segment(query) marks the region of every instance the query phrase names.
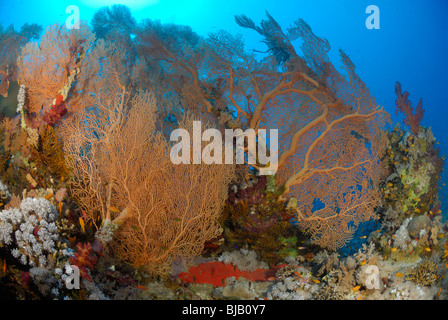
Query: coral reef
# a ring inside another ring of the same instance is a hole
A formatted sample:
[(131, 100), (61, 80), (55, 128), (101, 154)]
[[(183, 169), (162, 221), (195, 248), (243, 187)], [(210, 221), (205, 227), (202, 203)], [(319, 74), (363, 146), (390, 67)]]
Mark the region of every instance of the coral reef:
[[(0, 28), (0, 93), (11, 99), (15, 115), (3, 114), (0, 129), (0, 296), (17, 299), (106, 300), (110, 299), (337, 300), (448, 299), (448, 227), (443, 220), (438, 186), (444, 163), (431, 129), (421, 125), (423, 109), (421, 100), (414, 109), (406, 92), (396, 83), (396, 109), (405, 115), (403, 128), (398, 125), (392, 129), (388, 113), (380, 107), (355, 71), (355, 65), (344, 52), (340, 52), (344, 72), (339, 72), (329, 60), (330, 43), (314, 34), (305, 22), (299, 18), (285, 32), (270, 14), (258, 25), (245, 15), (235, 16), (237, 25), (258, 32), (267, 48), (260, 59), (246, 49), (242, 38), (221, 30), (202, 38), (189, 27), (149, 20), (137, 21), (125, 5), (100, 8), (89, 25), (83, 22), (79, 29), (67, 30), (60, 24), (49, 25), (41, 36), (39, 26), (25, 24), (20, 32)], [(181, 156), (196, 156), (212, 149), (214, 159), (236, 160), (238, 140), (207, 142), (206, 129), (225, 134), (228, 129), (252, 130), (258, 135), (254, 143), (243, 137), (244, 163), (173, 163), (170, 157), (175, 143), (170, 133), (180, 128), (191, 137)], [(279, 151), (274, 150), (275, 136), (257, 134), (267, 129), (279, 129)], [(253, 145), (271, 158), (266, 164), (259, 153), (254, 159), (248, 154)], [(231, 156), (217, 153), (217, 149), (232, 146)], [(203, 122), (198, 133), (194, 121)]]
[[(260, 176), (258, 177), (251, 175), (248, 182), (244, 181), (239, 184), (236, 183), (230, 186), (229, 193), (226, 206), (221, 217), (222, 224), (224, 228), (223, 236), (227, 245), (254, 250), (268, 263), (273, 264), (280, 262), (287, 254), (291, 254), (288, 250), (296, 244), (295, 237), (298, 232), (293, 228), (289, 220), (294, 217), (294, 212), (285, 206), (284, 202), (278, 200), (281, 195), (281, 189), (276, 186), (275, 181), (271, 176)], [(288, 245), (288, 239), (293, 243)]]
[[(270, 14), (260, 27), (244, 15), (235, 19), (243, 27), (253, 29), (262, 34), (268, 47), (268, 55), (261, 64), (245, 49), (243, 40), (224, 31), (211, 34), (207, 39), (201, 39), (187, 27), (164, 25), (148, 20), (143, 22), (137, 33), (138, 51), (157, 62), (162, 61), (157, 66), (163, 74), (169, 74), (166, 90), (179, 96), (179, 103), (205, 119), (212, 119), (221, 126), (254, 130), (280, 128), (278, 161), (267, 166), (260, 163), (247, 164), (267, 172), (278, 167), (276, 178), (278, 186), (282, 186), (282, 199), (293, 197), (297, 199), (296, 213), (299, 227), (311, 234), (314, 243), (333, 249), (341, 248), (351, 237), (358, 224), (373, 217), (380, 199), (379, 186), (384, 170), (380, 160), (387, 142), (386, 125), (388, 121), (388, 114), (376, 105), (366, 86), (355, 72), (355, 67), (346, 54), (341, 51), (341, 58), (350, 80), (346, 80), (333, 66), (327, 56), (330, 47), (328, 42), (316, 36), (303, 20), (298, 20), (285, 32)], [(299, 55), (290, 42), (299, 39), (303, 41), (301, 49), (303, 56)], [(314, 202), (322, 202), (322, 207), (315, 207)], [(350, 153), (343, 150), (357, 151), (355, 157)]]
[(255, 251), (248, 250), (243, 248), (242, 250), (236, 251), (224, 252), (219, 255), (218, 261), (222, 262), (226, 264), (232, 264), (238, 268), (242, 271), (248, 271), (250, 272), (259, 269), (268, 269), (268, 265), (263, 261), (259, 260)]

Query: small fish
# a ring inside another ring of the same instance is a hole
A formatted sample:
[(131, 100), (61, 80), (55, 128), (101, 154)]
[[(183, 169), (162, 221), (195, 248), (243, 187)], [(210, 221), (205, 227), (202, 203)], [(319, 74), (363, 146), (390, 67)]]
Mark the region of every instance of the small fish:
[(389, 182), (388, 184), (387, 182), (387, 187), (392, 187), (393, 185), (393, 184)]
[(362, 294), (355, 300), (361, 300), (363, 296)]
[(299, 247), (296, 249), (301, 250), (303, 250), (307, 248), (305, 247)]
[(112, 206), (108, 209), (111, 211), (115, 213), (117, 213), (121, 211), (117, 208)]
[(405, 189), (409, 187), (408, 186), (407, 184), (405, 185), (404, 186)]
[(58, 204), (59, 213), (62, 213), (62, 203), (61, 200)]
[(416, 213), (420, 213), (422, 211), (418, 208), (417, 208), (413, 211)]
[(274, 281), (275, 279), (275, 277), (270, 277), (266, 279), (269, 281)]
[(359, 285), (357, 286), (355, 286), (352, 290), (356, 292), (357, 291), (362, 287)]
[(361, 266), (365, 265), (367, 261), (365, 260), (361, 262)]
[(436, 142), (437, 145), (441, 144), (439, 143), (441, 142)]
[(54, 194), (53, 193), (49, 193), (51, 194), (47, 194), (44, 198), (47, 200), (50, 200), (52, 198)]
[(6, 259), (5, 261), (4, 259), (3, 272), (6, 273), (7, 269)]
[(426, 247), (424, 250), (428, 252), (432, 251), (431, 250), (431, 248), (430, 247)]
[(410, 146), (411, 148), (414, 147), (414, 144), (411, 144)]
[(84, 221), (80, 216), (79, 221), (80, 225), (83, 232), (85, 233), (85, 226)]
[(359, 237), (359, 239), (363, 239), (367, 238), (367, 235), (366, 235)]
[(397, 277), (401, 277), (404, 275), (402, 273), (398, 272), (394, 275)]
[(397, 249), (398, 248), (394, 247), (390, 250), (393, 252), (397, 251)]
[(301, 275), (300, 272), (295, 271), (294, 274), (296, 274), (296, 277), (297, 275), (300, 279)]
[(140, 285), (137, 285), (136, 288), (143, 290), (148, 290), (148, 288), (144, 286)]
[(442, 210), (439, 209), (436, 213), (438, 214), (442, 213)]
[(403, 157), (403, 160), (406, 161), (409, 159), (407, 157)]
[(316, 279), (313, 279), (313, 283), (314, 281), (317, 285), (318, 283), (319, 285), (320, 281)]

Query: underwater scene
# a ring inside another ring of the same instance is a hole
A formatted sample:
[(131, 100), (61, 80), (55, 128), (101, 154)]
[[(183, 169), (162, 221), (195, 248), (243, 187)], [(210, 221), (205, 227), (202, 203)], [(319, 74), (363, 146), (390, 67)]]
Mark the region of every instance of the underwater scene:
[[(134, 0), (12, 1), (0, 0), (0, 300), (98, 300), (253, 301), (249, 307), (229, 310), (231, 314), (261, 315), (270, 300), (444, 300), (448, 299), (448, 238), (445, 157), (448, 147), (446, 94), (448, 65), (448, 2), (440, 0), (424, 1), (235, 0), (223, 1)], [(189, 304), (177, 314), (210, 315), (216, 311)]]

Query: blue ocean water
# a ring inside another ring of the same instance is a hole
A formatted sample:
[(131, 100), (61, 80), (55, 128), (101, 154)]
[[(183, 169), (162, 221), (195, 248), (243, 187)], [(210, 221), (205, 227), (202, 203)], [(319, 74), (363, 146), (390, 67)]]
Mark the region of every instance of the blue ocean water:
[[(345, 0), (341, 1), (325, 0), (235, 0), (221, 1), (199, 0), (195, 1), (175, 0), (119, 0), (115, 1), (97, 0), (46, 0), (40, 1), (24, 0), (18, 1), (0, 0), (0, 22), (3, 27), (13, 24), (17, 31), (25, 23), (37, 23), (45, 26), (58, 21), (65, 22), (71, 13), (66, 11), (67, 7), (73, 5), (78, 6), (81, 20), (90, 20), (98, 8), (115, 3), (127, 5), (137, 20), (147, 18), (191, 26), (194, 31), (201, 35), (221, 29), (242, 34), (248, 48), (265, 50), (260, 37), (253, 31), (241, 28), (235, 23), (234, 14), (245, 14), (257, 22), (265, 18), (267, 10), (285, 29), (298, 18), (302, 18), (309, 24), (316, 35), (327, 38), (332, 46), (330, 56), (335, 66), (340, 66), (337, 50), (342, 49), (356, 65), (356, 71), (367, 85), (379, 104), (390, 113), (394, 122), (401, 121), (395, 114), (395, 99), (394, 86), (396, 81), (400, 81), (404, 90), (409, 91), (411, 100), (416, 104), (422, 97), (425, 113), (421, 125), (431, 127), (439, 143), (442, 155), (448, 153), (448, 136), (446, 128), (448, 109), (445, 94), (448, 83), (446, 76), (448, 69), (448, 23), (446, 17), (448, 2), (444, 0), (419, 1), (415, 0)], [(370, 29), (365, 26), (370, 14), (365, 8), (374, 4), (379, 10), (379, 29)], [(448, 181), (445, 170), (441, 182), (442, 211), (448, 216), (448, 206), (445, 200), (448, 190), (443, 184)]]

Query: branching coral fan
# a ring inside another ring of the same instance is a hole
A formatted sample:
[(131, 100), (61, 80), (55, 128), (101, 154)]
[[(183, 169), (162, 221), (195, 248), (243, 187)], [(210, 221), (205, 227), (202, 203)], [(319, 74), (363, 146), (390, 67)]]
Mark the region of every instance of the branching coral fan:
[(105, 226), (112, 222), (120, 227), (112, 244), (120, 258), (137, 267), (143, 267), (156, 273), (165, 273), (174, 258), (181, 257), (188, 259), (200, 254), (203, 248), (204, 242), (219, 235), (221, 231), (218, 218), (226, 197), (227, 185), (233, 177), (234, 167), (230, 165), (175, 165), (170, 162), (168, 144), (165, 138), (155, 132), (156, 103), (152, 94), (148, 92), (138, 92), (133, 98), (129, 98), (129, 94), (123, 86), (121, 93), (117, 93), (113, 106), (103, 105), (100, 100), (95, 106), (98, 117), (92, 117), (90, 112), (79, 113), (78, 118), (68, 123), (62, 128), (65, 138), (65, 151), (69, 155), (68, 162), (73, 169), (76, 179), (72, 185), (72, 192), (88, 215), (88, 220), (97, 223), (99, 218)]
[[(199, 39), (187, 28), (159, 24), (148, 21), (144, 22), (137, 35), (138, 50), (155, 61), (164, 61), (158, 67), (167, 77), (168, 88), (178, 95), (182, 105), (206, 117), (212, 118), (223, 127), (249, 129), (279, 129), (279, 152), (277, 183), (284, 186), (284, 198), (293, 197), (297, 199), (297, 216), (300, 226), (309, 231), (315, 243), (333, 249), (343, 246), (352, 235), (358, 224), (373, 217), (380, 198), (378, 185), (383, 173), (381, 159), (387, 142), (386, 127), (389, 115), (378, 106), (365, 85), (355, 72), (355, 67), (347, 55), (341, 52), (341, 57), (348, 79), (339, 73), (328, 59), (329, 43), (315, 35), (303, 20), (297, 20), (286, 34), (270, 14), (259, 26), (245, 16), (239, 16), (235, 19), (240, 26), (254, 30), (264, 36), (270, 54), (260, 61), (245, 51), (242, 39), (223, 31), (211, 34), (207, 39)], [(299, 56), (290, 42), (298, 39), (303, 40), (302, 49), (303, 57)]]
[(33, 39), (38, 39), (42, 29), (41, 25), (25, 23), (19, 32), (15, 31), (13, 25), (11, 25), (4, 30), (0, 24), (0, 95), (7, 97), (8, 95), (8, 90), (11, 82), (17, 81), (17, 65), (16, 61), (22, 47), (29, 41)]
[[(39, 45), (34, 42), (28, 42), (26, 46), (22, 49), (21, 53), (17, 60), (18, 70), (18, 82), (26, 87), (29, 101), (27, 107), (27, 112), (40, 116), (45, 115), (50, 124), (54, 124), (57, 116), (64, 112), (57, 110), (68, 97), (69, 90), (73, 89), (72, 85), (80, 70), (84, 68), (86, 63), (83, 59), (84, 55), (92, 44), (93, 38), (91, 31), (84, 25), (78, 30), (67, 30), (63, 25), (55, 24), (46, 28), (44, 34), (40, 40)], [(82, 108), (73, 101), (71, 105), (71, 109), (76, 110)]]

